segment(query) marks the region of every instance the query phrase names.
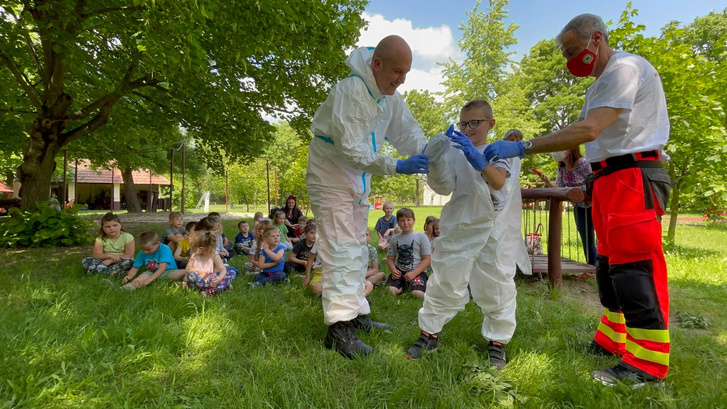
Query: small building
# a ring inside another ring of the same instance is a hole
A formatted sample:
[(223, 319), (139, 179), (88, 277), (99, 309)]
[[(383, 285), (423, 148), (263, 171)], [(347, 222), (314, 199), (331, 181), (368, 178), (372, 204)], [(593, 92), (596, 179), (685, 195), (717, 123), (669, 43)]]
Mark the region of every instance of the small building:
[(0, 182), (0, 199), (9, 199), (13, 198), (13, 196), (14, 190), (10, 187)]
[(451, 198), (451, 194), (445, 196), (437, 193), (433, 191), (425, 181), (419, 185), (423, 187), (422, 189), (421, 204), (425, 206), (444, 206)]

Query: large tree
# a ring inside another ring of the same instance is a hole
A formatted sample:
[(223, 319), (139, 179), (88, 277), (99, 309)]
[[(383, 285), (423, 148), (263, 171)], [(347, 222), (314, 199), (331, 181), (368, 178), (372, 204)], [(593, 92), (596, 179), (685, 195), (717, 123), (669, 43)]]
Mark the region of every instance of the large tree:
[[(584, 101), (587, 88), (592, 82), (593, 78), (578, 78), (569, 73), (565, 65), (565, 60), (553, 39), (541, 41), (534, 45), (518, 64), (513, 64), (511, 72), (502, 84), (502, 90), (493, 104), (497, 121), (496, 130), (496, 139), (501, 139), (507, 130), (513, 128), (520, 129), (526, 139), (550, 133), (566, 127), (576, 121), (581, 107)], [(523, 159), (523, 175), (532, 182), (538, 179), (529, 169), (535, 167), (554, 176), (556, 168), (549, 155), (530, 155)]]
[[(668, 241), (673, 243), (682, 194), (698, 189), (698, 196), (716, 196), (720, 198), (725, 195), (724, 176), (727, 151), (727, 133), (725, 129), (725, 116), (723, 103), (727, 86), (727, 70), (723, 59), (711, 58), (704, 45), (692, 40), (703, 36), (693, 33), (694, 25), (682, 28), (677, 21), (664, 26), (660, 37), (645, 38), (641, 33), (645, 27), (634, 24), (630, 18), (638, 13), (628, 7), (621, 15), (618, 29), (612, 33), (612, 43), (618, 49), (639, 53), (652, 63), (658, 72), (664, 87), (671, 126), (670, 139), (665, 149), (671, 158), (666, 167), (673, 182), (670, 209), (671, 218), (668, 233)], [(727, 24), (719, 24), (720, 18), (701, 22), (710, 27), (713, 35), (724, 43), (727, 39)]]
[(518, 26), (512, 23), (506, 25), (504, 21), (508, 17), (508, 12), (505, 8), (509, 0), (490, 0), (486, 13), (478, 9), (482, 1), (478, 0), (472, 10), (467, 13), (467, 21), (458, 27), (463, 31), (463, 36), (459, 43), (460, 48), (466, 57), (462, 63), (458, 63), (453, 60), (443, 64), (445, 78), (444, 83), (446, 90), (444, 95), (449, 114), (456, 116), (464, 103), (474, 99), (482, 99), (493, 101), (502, 90), (501, 85), (506, 73), (507, 66), (512, 62), (509, 58), (514, 52), (506, 49), (518, 43), (514, 33)]
[[(0, 8), (0, 99), (5, 121), (2, 127), (8, 141), (26, 145), (18, 174), (22, 183), (22, 208), (34, 208), (36, 200), (47, 199), (56, 156), (62, 147), (103, 127), (118, 104), (141, 100), (166, 107), (165, 114), (184, 127), (192, 137), (215, 153), (223, 151), (231, 158), (259, 156), (270, 136), (271, 128), (261, 115), (268, 114), (289, 120), (297, 130), (305, 129), (311, 113), (325, 96), (326, 86), (346, 73), (344, 49), (354, 44), (364, 23), (360, 16), (365, 2), (360, 0), (257, 2), (202, 0), (7, 0)], [(222, 155), (209, 155), (212, 162)]]

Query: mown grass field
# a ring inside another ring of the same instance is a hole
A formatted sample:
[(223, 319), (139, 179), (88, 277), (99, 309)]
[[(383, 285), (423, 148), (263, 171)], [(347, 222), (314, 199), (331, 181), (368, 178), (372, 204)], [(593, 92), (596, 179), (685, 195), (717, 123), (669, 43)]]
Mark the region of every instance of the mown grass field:
[[(615, 359), (590, 356), (586, 351), (601, 312), (594, 280), (565, 279), (561, 291), (550, 291), (543, 280), (518, 276), (518, 330), (508, 348), (510, 364), (501, 374), (487, 368), (486, 346), (479, 333), (481, 314), (473, 302), (442, 331), (439, 351), (415, 362), (406, 360), (404, 351), (418, 336), (416, 317), (421, 301), (409, 296), (393, 297), (381, 286), (372, 293), (372, 317), (395, 325), (392, 332), (360, 336), (377, 349), (369, 359), (349, 361), (323, 347), (325, 332), (319, 299), (304, 294), (297, 278), (291, 284), (254, 289), (248, 287), (249, 275), (237, 278), (234, 289), (208, 300), (163, 281), (129, 294), (113, 291), (100, 284), (100, 276), (87, 276), (79, 262), (92, 248), (0, 250), (0, 408), (126, 407), (355, 408), (410, 408), (549, 407), (618, 408), (622, 407), (711, 408), (727, 407), (727, 261), (727, 224), (694, 224), (679, 224), (675, 250), (667, 255), (670, 276), (672, 361), (665, 388), (633, 390), (607, 388), (591, 380), (591, 370), (614, 365)], [(440, 208), (417, 208), (418, 230), (428, 214), (439, 215)], [(236, 220), (225, 220), (225, 231), (230, 238), (236, 233)], [(372, 227), (381, 212), (374, 210), (369, 218)], [(236, 257), (230, 263), (239, 267), (246, 259)], [(130, 231), (136, 235), (145, 228), (134, 226)], [(161, 232), (164, 224), (147, 227)]]

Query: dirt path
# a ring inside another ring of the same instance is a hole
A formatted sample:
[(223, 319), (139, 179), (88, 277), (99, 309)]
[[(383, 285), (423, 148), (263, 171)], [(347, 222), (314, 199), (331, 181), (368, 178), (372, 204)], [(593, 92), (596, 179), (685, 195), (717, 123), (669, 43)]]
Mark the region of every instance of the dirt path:
[[(164, 212), (158, 212), (156, 213), (130, 213), (118, 214), (119, 217), (123, 225), (130, 227), (151, 224), (165, 224), (168, 220), (168, 213)], [(233, 219), (238, 220), (246, 218), (251, 219), (254, 215), (253, 213), (237, 212), (231, 212), (227, 213), (220, 213), (223, 220)], [(185, 215), (184, 222), (197, 221), (203, 218), (206, 215), (202, 213), (189, 213)], [(85, 216), (95, 221), (93, 222), (99, 223), (103, 215), (101, 214), (96, 214)]]

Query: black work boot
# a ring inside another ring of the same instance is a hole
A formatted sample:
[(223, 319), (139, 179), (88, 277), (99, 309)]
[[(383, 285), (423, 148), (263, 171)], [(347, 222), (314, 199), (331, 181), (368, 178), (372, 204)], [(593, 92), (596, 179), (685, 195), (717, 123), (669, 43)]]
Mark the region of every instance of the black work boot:
[(352, 322), (348, 321), (338, 322), (330, 326), (324, 342), (326, 348), (337, 351), (346, 358), (353, 359), (359, 356), (364, 357), (370, 355), (374, 349), (357, 338), (354, 333), (354, 328)]
[(601, 370), (593, 371), (593, 378), (607, 386), (612, 387), (618, 384), (624, 384), (628, 386), (632, 389), (637, 389), (646, 386), (663, 387), (665, 382), (661, 379), (642, 371), (636, 370), (624, 364), (620, 363), (613, 367)]
[(370, 333), (372, 329), (376, 329), (388, 331), (392, 329), (392, 326), (388, 324), (374, 321), (369, 318), (368, 315), (359, 315), (351, 321), (352, 324), (355, 330), (362, 330), (367, 333)]
[(594, 340), (593, 339), (589, 345), (588, 349), (591, 354), (598, 356), (617, 356), (617, 354), (612, 353), (608, 350), (599, 344)]

